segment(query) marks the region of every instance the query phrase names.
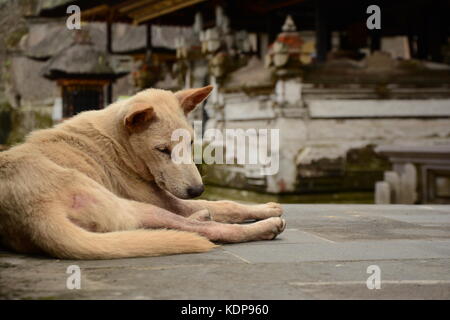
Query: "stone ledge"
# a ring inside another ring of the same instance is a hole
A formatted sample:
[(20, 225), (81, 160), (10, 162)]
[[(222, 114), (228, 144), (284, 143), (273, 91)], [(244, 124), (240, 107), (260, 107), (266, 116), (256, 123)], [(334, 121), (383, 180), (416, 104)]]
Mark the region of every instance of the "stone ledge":
[(311, 118), (366, 118), (389, 117), (450, 117), (450, 99), (443, 99), (439, 100), (435, 99), (425, 100), (367, 100), (363, 99), (359, 100), (350, 100), (345, 99), (341, 100), (312, 100), (307, 103)]

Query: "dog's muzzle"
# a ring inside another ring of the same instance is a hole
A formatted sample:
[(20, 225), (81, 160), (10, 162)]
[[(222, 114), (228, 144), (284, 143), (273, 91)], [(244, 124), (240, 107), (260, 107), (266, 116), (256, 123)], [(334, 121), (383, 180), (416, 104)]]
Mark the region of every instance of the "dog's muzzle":
[(203, 184), (187, 188), (187, 193), (189, 197), (190, 198), (194, 198), (200, 196), (204, 191), (204, 186)]

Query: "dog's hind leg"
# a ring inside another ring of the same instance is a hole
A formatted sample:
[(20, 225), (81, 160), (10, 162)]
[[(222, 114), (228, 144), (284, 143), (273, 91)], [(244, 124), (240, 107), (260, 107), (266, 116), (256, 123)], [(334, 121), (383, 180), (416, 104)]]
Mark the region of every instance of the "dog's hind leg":
[[(203, 236), (210, 240), (224, 243), (260, 240), (269, 240), (274, 238), (285, 229), (285, 221), (278, 217), (274, 217), (254, 223), (242, 225), (236, 224), (225, 224), (212, 221), (199, 221), (205, 212), (197, 212), (198, 219), (191, 219), (151, 204), (126, 199), (118, 197), (94, 181), (80, 176), (79, 187), (68, 189), (63, 201), (69, 219), (76, 224), (89, 231), (108, 233), (115, 231), (139, 229), (169, 229), (187, 232), (192, 237), (197, 233), (199, 242)], [(162, 236), (159, 242), (164, 243), (165, 239)]]
[[(33, 208), (29, 210), (25, 230), (30, 236), (34, 245), (41, 250), (55, 257), (75, 259), (103, 259), (199, 252), (205, 252), (215, 247), (208, 239), (194, 232), (186, 232), (175, 230), (144, 230), (144, 222), (141, 218), (143, 210), (140, 203), (118, 197), (97, 182), (76, 172), (54, 180), (55, 185), (51, 185), (47, 192), (34, 193)], [(148, 212), (157, 212), (162, 209), (155, 206), (143, 204)], [(59, 192), (56, 197), (55, 184)], [(165, 224), (161, 224), (159, 228), (166, 228)], [(40, 191), (45, 190), (41, 187)]]
[[(192, 219), (157, 206), (150, 204), (117, 197), (94, 181), (84, 178), (78, 183), (79, 187), (68, 190), (64, 202), (69, 219), (76, 224), (89, 231), (104, 232), (138, 229), (170, 229), (190, 232), (192, 237), (197, 232), (199, 240), (203, 236), (210, 240), (224, 243), (274, 239), (285, 227), (285, 221), (278, 217), (274, 217), (254, 223), (242, 225), (236, 224), (225, 224), (214, 221), (202, 221), (206, 214), (205, 210), (196, 213), (196, 219)], [(166, 241), (161, 237), (160, 242)]]

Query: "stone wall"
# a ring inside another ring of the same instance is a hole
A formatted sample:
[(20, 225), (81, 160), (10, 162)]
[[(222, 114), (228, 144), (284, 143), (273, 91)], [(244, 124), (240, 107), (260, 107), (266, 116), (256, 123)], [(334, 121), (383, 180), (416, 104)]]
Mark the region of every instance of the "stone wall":
[[(2, 0), (0, 4), (0, 100), (0, 144), (10, 145), (22, 141), (27, 133), (35, 129), (45, 128), (52, 125), (52, 117), (53, 107), (56, 101), (61, 99), (61, 91), (54, 81), (48, 80), (42, 76), (42, 70), (48, 59), (71, 43), (73, 36), (73, 31), (66, 28), (64, 19), (54, 19), (34, 18), (26, 20), (23, 15), (32, 16), (36, 14), (36, 8), (44, 2), (37, 0), (18, 1), (12, 0)], [(131, 73), (118, 80), (114, 86), (113, 95), (114, 100), (123, 95), (131, 95), (136, 91)], [(105, 25), (101, 23), (84, 24), (83, 28), (88, 28), (93, 40), (99, 49), (104, 50), (106, 45)], [(145, 39), (145, 29), (140, 35)]]
[(381, 145), (450, 145), (450, 91), (448, 85), (444, 84), (430, 88), (390, 86), (390, 99), (381, 99), (376, 85), (363, 87), (357, 84), (344, 86), (334, 86), (322, 87), (297, 79), (279, 80), (272, 89), (263, 93), (241, 89), (231, 90), (221, 89), (210, 99), (207, 109), (212, 119), (207, 123), (207, 128), (216, 128), (222, 130), (233, 128), (250, 129), (280, 129), (280, 170), (276, 175), (255, 177), (251, 168), (244, 165), (213, 165), (205, 166), (206, 181), (213, 185), (243, 189), (275, 194), (296, 194), (300, 195), (323, 194), (321, 201), (332, 202), (336, 195), (355, 192), (367, 192), (366, 202), (372, 202), (375, 182), (382, 179), (385, 170), (389, 170), (391, 165), (387, 159), (374, 151), (375, 147)]

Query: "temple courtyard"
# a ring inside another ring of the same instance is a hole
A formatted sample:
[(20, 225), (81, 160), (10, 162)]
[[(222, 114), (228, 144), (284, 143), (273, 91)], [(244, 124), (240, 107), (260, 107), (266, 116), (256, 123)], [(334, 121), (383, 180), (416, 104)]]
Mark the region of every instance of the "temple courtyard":
[[(450, 299), (450, 205), (285, 205), (286, 230), (276, 240), (272, 241), (225, 245), (208, 253), (158, 257), (95, 261), (70, 261), (15, 254), (4, 250), (0, 251), (0, 299), (7, 299)], [(73, 265), (79, 266), (81, 275), (80, 289), (68, 289), (67, 283), (74, 269)]]

